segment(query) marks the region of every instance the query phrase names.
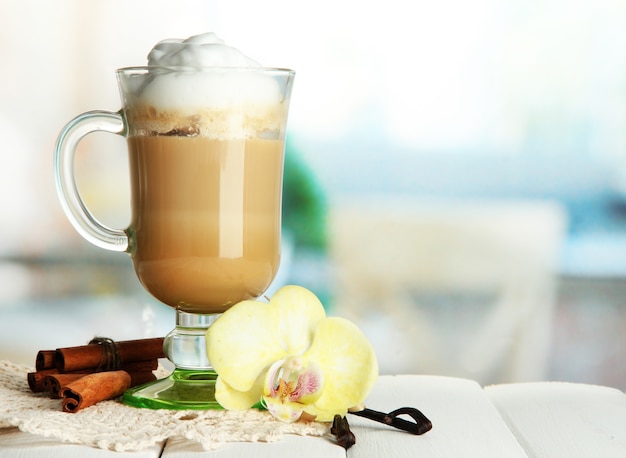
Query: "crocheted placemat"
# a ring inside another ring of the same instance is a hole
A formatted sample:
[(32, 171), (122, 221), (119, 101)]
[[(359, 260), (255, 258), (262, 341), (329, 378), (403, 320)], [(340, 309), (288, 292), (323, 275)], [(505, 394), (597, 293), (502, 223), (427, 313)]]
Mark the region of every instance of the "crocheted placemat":
[(199, 443), (206, 450), (215, 449), (229, 442), (271, 442), (281, 440), (284, 434), (319, 436), (328, 434), (328, 425), (319, 423), (283, 423), (273, 418), (269, 413), (252, 409), (245, 411), (197, 410), (155, 410), (130, 407), (115, 400), (105, 401), (75, 413), (66, 413), (61, 410), (61, 404), (58, 399), (50, 399), (44, 394), (32, 394), (27, 383), (27, 373), (33, 369), (6, 361), (0, 361), (0, 428), (17, 427), (23, 431), (72, 443), (87, 445), (115, 451), (137, 451), (161, 443), (170, 437), (181, 437)]

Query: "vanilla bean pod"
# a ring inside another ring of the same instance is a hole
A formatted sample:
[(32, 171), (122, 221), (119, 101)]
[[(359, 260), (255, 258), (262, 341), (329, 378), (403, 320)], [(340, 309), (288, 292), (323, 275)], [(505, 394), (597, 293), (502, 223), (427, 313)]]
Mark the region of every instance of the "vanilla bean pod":
[[(422, 435), (432, 429), (432, 423), (422, 412), (417, 409), (408, 407), (404, 407), (396, 410), (389, 413), (385, 413), (366, 408), (358, 411), (349, 411), (349, 413), (375, 421), (417, 435)], [(397, 417), (400, 415), (407, 415), (414, 419), (415, 423)]]
[(332, 425), (330, 431), (335, 437), (337, 441), (338, 445), (342, 446), (346, 450), (356, 443), (356, 438), (354, 434), (351, 430), (348, 422), (347, 417), (343, 417), (338, 414), (334, 416)]

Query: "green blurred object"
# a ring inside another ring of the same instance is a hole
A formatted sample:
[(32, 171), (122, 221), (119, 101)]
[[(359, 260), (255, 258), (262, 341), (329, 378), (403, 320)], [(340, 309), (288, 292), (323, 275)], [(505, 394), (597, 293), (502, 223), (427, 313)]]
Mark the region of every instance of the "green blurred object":
[(326, 247), (326, 204), (325, 197), (312, 172), (305, 164), (290, 138), (287, 138), (286, 145), (283, 188), (283, 200), (282, 219), (283, 229), (293, 237), (295, 247), (323, 251)]

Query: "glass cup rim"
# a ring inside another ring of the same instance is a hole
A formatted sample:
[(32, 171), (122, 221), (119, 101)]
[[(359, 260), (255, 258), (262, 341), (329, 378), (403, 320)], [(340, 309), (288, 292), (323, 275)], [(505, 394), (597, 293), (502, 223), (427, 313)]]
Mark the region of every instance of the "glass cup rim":
[(144, 74), (152, 72), (167, 72), (190, 73), (223, 73), (227, 72), (246, 73), (261, 73), (283, 75), (294, 75), (296, 71), (291, 69), (278, 67), (260, 67), (214, 66), (149, 66), (133, 66), (123, 67), (116, 69), (116, 74)]

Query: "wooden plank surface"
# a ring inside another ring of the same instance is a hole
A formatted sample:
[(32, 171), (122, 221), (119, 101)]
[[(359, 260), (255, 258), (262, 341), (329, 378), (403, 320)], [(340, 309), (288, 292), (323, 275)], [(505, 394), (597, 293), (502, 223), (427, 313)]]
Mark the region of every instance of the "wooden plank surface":
[(0, 458), (83, 458), (87, 457), (100, 458), (157, 458), (161, 455), (162, 446), (156, 446), (137, 452), (115, 452), (81, 445), (65, 443), (55, 439), (23, 432), (16, 428), (0, 428)]
[(489, 386), (484, 389), (485, 393), (498, 409), (510, 429), (516, 436), (530, 457), (543, 458), (561, 457), (576, 458), (598, 457), (605, 458), (626, 458), (626, 396), (623, 392), (613, 388), (591, 385), (551, 382)]
[(376, 458), (386, 456), (397, 458), (407, 457), (426, 457), (433, 458), (446, 457), (483, 458), (526, 457), (526, 455), (495, 409), (476, 382), (464, 379), (434, 376), (382, 376), (367, 401), (368, 408), (388, 412), (400, 407), (415, 407), (424, 413), (433, 423), (433, 429), (424, 435), (416, 436), (354, 416), (349, 416), (349, 420), (357, 439), (357, 444), (348, 450), (348, 456)]
[[(231, 443), (213, 451), (204, 451), (198, 444), (181, 439), (172, 439), (165, 444), (162, 456), (166, 458), (233, 457), (312, 457), (336, 458), (348, 456), (356, 458), (403, 457), (505, 458), (524, 457), (583, 457), (626, 458), (626, 394), (613, 388), (564, 383), (548, 383), (497, 385), (483, 389), (474, 381), (449, 377), (404, 375), (380, 377), (367, 401), (368, 408), (386, 412), (405, 406), (418, 408), (433, 421), (433, 430), (421, 436), (416, 436), (352, 415), (348, 417), (358, 443), (346, 452), (329, 437), (309, 437), (286, 435), (282, 441), (267, 443)], [(66, 443), (53, 439), (21, 432), (16, 428), (0, 428), (0, 458), (75, 458), (87, 456), (99, 458), (155, 458), (161, 456), (162, 447), (157, 446), (138, 452), (122, 453)]]
[(205, 452), (200, 445), (180, 439), (171, 439), (166, 443), (162, 458), (199, 458), (203, 457), (218, 458), (234, 458), (238, 457), (245, 458), (321, 458), (345, 458), (346, 454), (344, 449), (327, 438), (304, 436), (287, 435), (279, 442), (244, 442), (227, 444), (215, 450)]

